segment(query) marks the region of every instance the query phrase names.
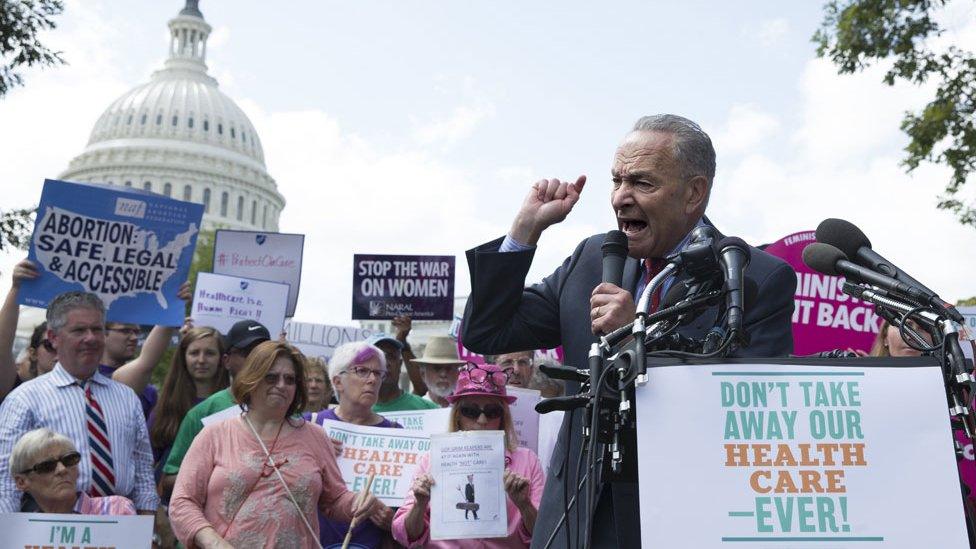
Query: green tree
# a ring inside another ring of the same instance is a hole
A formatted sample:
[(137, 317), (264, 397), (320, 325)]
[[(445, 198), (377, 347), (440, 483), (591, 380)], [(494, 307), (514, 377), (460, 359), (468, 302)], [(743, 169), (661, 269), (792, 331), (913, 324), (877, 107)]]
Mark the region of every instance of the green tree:
[(976, 296), (965, 299), (961, 299), (957, 301), (956, 306), (976, 306)]
[(0, 251), (6, 251), (12, 248), (27, 250), (34, 223), (34, 215), (36, 212), (36, 208), (19, 209), (0, 211)]
[(38, 36), (41, 32), (56, 28), (53, 17), (63, 12), (63, 4), (62, 0), (0, 0), (0, 98), (6, 95), (12, 88), (23, 85), (24, 81), (20, 69), (33, 66), (53, 66), (65, 63), (61, 51), (52, 51), (41, 43)]
[(910, 138), (902, 164), (910, 173), (924, 161), (944, 165), (951, 169), (951, 177), (939, 199), (938, 207), (953, 212), (961, 223), (976, 227), (976, 209), (960, 197), (959, 192), (976, 166), (976, 128), (974, 118), (976, 110), (976, 59), (970, 52), (951, 46), (943, 51), (932, 51), (929, 40), (942, 34), (943, 30), (932, 16), (946, 5), (946, 0), (831, 0), (824, 7), (824, 20), (812, 40), (818, 44), (817, 55), (831, 59), (841, 74), (857, 72), (878, 61), (887, 60), (892, 63), (882, 80), (890, 86), (899, 81), (919, 84), (930, 81), (936, 84), (933, 95), (925, 106), (918, 111), (905, 113), (900, 127)]

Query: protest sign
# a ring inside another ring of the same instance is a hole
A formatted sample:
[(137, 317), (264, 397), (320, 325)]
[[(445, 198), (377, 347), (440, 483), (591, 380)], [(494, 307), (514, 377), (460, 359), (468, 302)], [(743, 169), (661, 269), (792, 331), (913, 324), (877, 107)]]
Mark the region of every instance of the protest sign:
[(560, 410), (556, 410), (545, 414), (540, 414), (539, 419), (538, 455), (546, 475), (548, 476), (551, 464), (551, 459), (558, 437), (559, 432), (564, 418), (565, 412)]
[(504, 470), (504, 431), (465, 431), (446, 434), (431, 435), (431, 475), (437, 481), (431, 489), (430, 510), (430, 538), (434, 540), (467, 539), (504, 537), (508, 534), (507, 501), (502, 479)]
[[(649, 382), (636, 390), (642, 543), (646, 547), (796, 546), (794, 542), (817, 542), (816, 547), (852, 547), (852, 542), (873, 547), (969, 547), (941, 370), (933, 358), (833, 360), (830, 366), (799, 360), (662, 366), (648, 369)], [(687, 405), (690, 394), (697, 395), (694, 406)]]
[(0, 529), (3, 539), (3, 547), (17, 547), (27, 549), (95, 549), (151, 549), (154, 517), (138, 515), (92, 515), (37, 513), (8, 513), (0, 515)]
[(238, 321), (248, 319), (254, 320), (266, 326), (273, 339), (283, 330), (288, 293), (288, 284), (286, 284), (200, 272), (198, 275), (195, 289), (191, 315), (196, 326), (210, 326), (225, 334)]
[(877, 316), (872, 305), (849, 296), (842, 291), (844, 278), (822, 274), (805, 265), (802, 259), (802, 253), (806, 246), (815, 241), (815, 231), (806, 231), (792, 234), (766, 247), (764, 251), (786, 261), (797, 274), (797, 287), (795, 291), (793, 319), (794, 353), (798, 355), (806, 355), (828, 350), (849, 348), (869, 351), (883, 319)]
[(515, 430), (518, 436), (519, 446), (528, 448), (538, 455), (539, 431), (540, 414), (535, 409), (535, 405), (541, 400), (541, 393), (537, 390), (509, 386), (505, 388), (508, 394), (517, 397), (516, 401), (509, 406)]
[(409, 315), (414, 320), (451, 320), (453, 316), (455, 256), (368, 255), (355, 254), (354, 259), (352, 319), (390, 319), (400, 315)]
[(187, 279), (203, 212), (203, 205), (175, 200), (149, 192), (104, 185), (45, 180), (27, 257), (37, 265), (41, 277), (23, 282), (18, 303), (43, 308), (57, 295), (67, 291), (87, 291), (97, 294), (105, 303), (107, 320), (116, 322), (178, 326), (184, 322), (185, 305), (177, 296), (179, 286)]
[(221, 422), (227, 419), (236, 418), (242, 415), (242, 407), (235, 405), (205, 417), (201, 419), (201, 423), (205, 426)]
[(328, 436), (343, 442), (341, 454), (336, 459), (348, 490), (359, 493), (363, 490), (371, 473), (376, 475), (371, 488), (372, 493), (385, 504), (392, 507), (401, 506), (410, 487), (420, 458), (429, 451), (430, 444), (429, 437), (423, 433), (403, 429), (363, 426), (325, 419), (322, 426)]
[[(486, 364), (485, 356), (471, 351), (464, 347), (461, 335), (461, 325), (459, 322), (456, 329), (452, 328), (455, 333), (457, 343), (457, 347), (460, 360), (480, 364)], [(562, 346), (551, 349), (541, 349), (533, 351), (535, 360), (546, 359), (550, 359), (560, 363), (563, 362), (564, 355)]]
[(294, 316), (301, 280), (304, 234), (270, 233), (250, 231), (217, 230), (215, 235), (213, 261), (213, 273), (229, 275), (289, 284), (289, 291), (286, 317)]
[(336, 348), (345, 343), (365, 340), (374, 332), (368, 329), (353, 327), (328, 325), (286, 320), (284, 329), (289, 343), (297, 347), (304, 354), (309, 357), (317, 357), (327, 360), (331, 357)]
[(405, 429), (410, 430), (420, 431), (428, 435), (438, 433), (446, 433), (449, 429), (449, 421), (451, 408), (439, 408), (437, 409), (416, 410), (389, 412), (383, 412), (383, 417), (400, 425)]

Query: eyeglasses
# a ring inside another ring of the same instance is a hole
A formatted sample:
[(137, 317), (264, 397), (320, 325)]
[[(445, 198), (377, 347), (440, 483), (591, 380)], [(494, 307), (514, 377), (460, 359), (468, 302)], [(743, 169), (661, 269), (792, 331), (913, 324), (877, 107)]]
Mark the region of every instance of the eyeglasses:
[(81, 459), (81, 455), (77, 452), (71, 452), (61, 457), (47, 460), (37, 463), (32, 467), (20, 472), (20, 474), (26, 474), (33, 472), (40, 474), (49, 474), (55, 471), (59, 462), (67, 468), (78, 465)]
[(472, 382), (479, 384), (483, 383), (488, 379), (496, 387), (501, 387), (506, 385), (512, 372), (511, 368), (498, 371), (490, 371), (472, 362), (466, 363), (466, 369)]
[(118, 332), (130, 337), (138, 337), (142, 331), (137, 328), (107, 328), (108, 331)]
[(473, 405), (462, 405), (459, 409), (460, 414), (468, 419), (477, 420), (483, 413), (488, 420), (502, 418), (504, 411), (502, 407), (497, 405), (488, 405), (483, 408)]
[(387, 371), (383, 370), (375, 370), (359, 366), (348, 369), (340, 373), (352, 373), (361, 379), (368, 380), (371, 375), (374, 375), (379, 381), (383, 381), (387, 376)]
[(279, 380), (283, 379), (285, 385), (292, 386), (296, 384), (296, 375), (289, 373), (269, 373), (264, 376), (264, 380), (268, 385), (275, 386), (279, 384)]
[(498, 365), (504, 369), (509, 369), (517, 366), (522, 368), (526, 368), (533, 365), (533, 359), (524, 357), (516, 360), (510, 359), (498, 363)]

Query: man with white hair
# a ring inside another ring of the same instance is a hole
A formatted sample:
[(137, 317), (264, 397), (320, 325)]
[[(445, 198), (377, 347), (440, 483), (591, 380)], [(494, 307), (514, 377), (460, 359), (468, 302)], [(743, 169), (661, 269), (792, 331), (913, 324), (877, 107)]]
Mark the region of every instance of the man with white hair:
[(421, 367), (428, 392), (424, 398), (436, 403), (439, 407), (447, 407), (451, 404), (445, 398), (453, 394), (456, 386), (460, 367), (466, 362), (459, 358), (456, 341), (447, 336), (435, 336), (430, 338), (421, 357), (413, 360), (412, 363)]
[[(94, 497), (120, 495), (131, 499), (140, 514), (154, 514), (159, 501), (156, 491), (152, 468), (153, 458), (144, 417), (139, 399), (130, 388), (101, 374), (98, 369), (104, 348), (105, 326), (103, 302), (96, 294), (83, 292), (67, 292), (53, 299), (47, 310), (48, 338), (57, 350), (58, 362), (51, 372), (22, 384), (7, 396), (0, 408), (0, 512), (16, 512), (22, 509), (22, 493), (15, 484), (9, 468), (9, 460), (14, 443), (26, 432), (42, 427), (64, 434), (73, 442), (82, 455), (76, 488)], [(33, 510), (30, 501), (25, 501), (26, 510)]]
[[(708, 135), (693, 121), (670, 113), (641, 117), (617, 148), (610, 173), (610, 202), (618, 228), (627, 235), (628, 247), (621, 285), (601, 282), (603, 234), (594, 235), (581, 242), (569, 258), (539, 284), (524, 286), (537, 243), (545, 230), (565, 219), (580, 199), (587, 177), (581, 176), (573, 183), (548, 178), (534, 183), (514, 218), (508, 235), (466, 252), (473, 287), (464, 316), (462, 339), (469, 350), (485, 354), (563, 346), (566, 363), (578, 367), (587, 364), (588, 349), (600, 334), (606, 334), (635, 320), (636, 300), (651, 279), (666, 266), (668, 257), (686, 248), (696, 227), (712, 225), (705, 215), (715, 174), (715, 151)], [(743, 328), (751, 340), (734, 354), (740, 357), (786, 357), (792, 350), (792, 314), (796, 275), (786, 263), (755, 248), (750, 248), (751, 259), (744, 276), (757, 285), (759, 297), (744, 313)], [(533, 547), (542, 547), (560, 523), (552, 547), (568, 547), (567, 530), (579, 533), (584, 522), (578, 504), (569, 510), (565, 521), (559, 521), (579, 482), (577, 465), (583, 454), (582, 412), (567, 412), (553, 456), (536, 528), (546, 534), (533, 536)], [(623, 443), (625, 459), (623, 471), (602, 476), (592, 531), (594, 547), (640, 547), (640, 517), (636, 473), (636, 435), (625, 430)], [(684, 336), (700, 340), (719, 320), (720, 309), (715, 305), (678, 330)], [(679, 278), (671, 276), (651, 299), (651, 310)], [(575, 393), (580, 384), (570, 382), (568, 392)]]

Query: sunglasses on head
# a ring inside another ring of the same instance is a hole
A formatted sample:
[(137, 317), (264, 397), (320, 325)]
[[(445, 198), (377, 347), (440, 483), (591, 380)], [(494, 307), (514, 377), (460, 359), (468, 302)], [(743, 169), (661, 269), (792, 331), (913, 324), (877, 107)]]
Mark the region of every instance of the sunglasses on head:
[(55, 471), (59, 462), (67, 468), (75, 466), (80, 462), (82, 456), (77, 452), (71, 452), (61, 457), (47, 460), (37, 463), (32, 467), (21, 472), (21, 474), (26, 474), (33, 472), (40, 474), (48, 474)]
[(475, 405), (466, 404), (459, 407), (460, 414), (468, 419), (477, 420), (483, 413), (487, 419), (497, 419), (503, 416), (504, 411), (502, 407), (498, 405), (488, 405), (483, 408)]
[(278, 385), (280, 379), (284, 379), (285, 385), (291, 386), (296, 384), (296, 375), (289, 373), (269, 373), (264, 376), (264, 381), (268, 384), (272, 386)]
[(512, 371), (511, 369), (506, 369), (499, 371), (489, 371), (472, 362), (468, 362), (465, 366), (468, 373), (469, 377), (474, 383), (481, 384), (488, 380), (496, 387), (502, 387), (506, 385), (510, 378)]

